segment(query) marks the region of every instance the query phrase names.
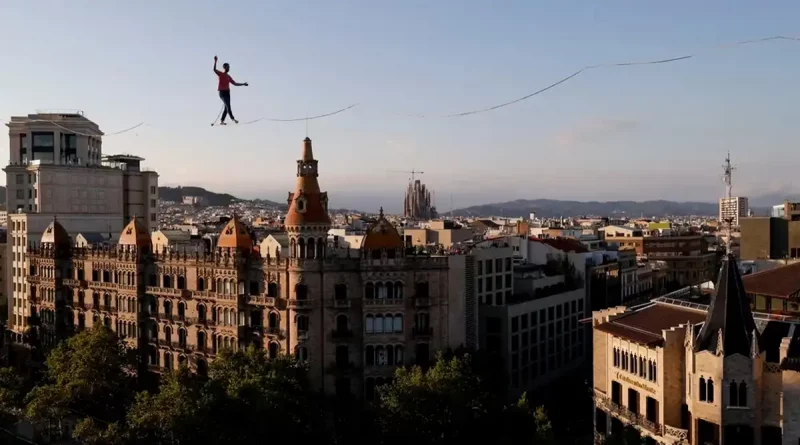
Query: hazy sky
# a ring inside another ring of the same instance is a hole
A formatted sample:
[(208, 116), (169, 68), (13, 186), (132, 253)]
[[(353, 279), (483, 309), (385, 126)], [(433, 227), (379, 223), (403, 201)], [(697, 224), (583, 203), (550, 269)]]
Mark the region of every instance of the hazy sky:
[[(321, 185), (330, 192), (332, 206), (399, 209), (408, 176), (388, 170), (422, 169), (441, 210), (449, 209), (451, 193), (455, 206), (520, 198), (716, 200), (722, 190), (720, 166), (728, 149), (738, 167), (735, 192), (752, 195), (791, 188), (800, 166), (798, 107), (800, 103), (800, 42), (773, 42), (720, 50), (709, 49), (719, 44), (775, 35), (800, 36), (799, 2), (689, 1), (656, 2), (414, 1), (289, 1), (245, 0), (229, 2), (192, 0), (74, 1), (2, 0), (0, 7), (3, 68), (0, 72), (0, 119), (44, 108), (82, 109), (108, 133), (145, 121), (150, 125), (104, 140), (104, 153), (127, 152), (147, 157), (146, 165), (159, 170), (162, 185), (198, 185), (243, 196), (283, 200), (294, 183), (295, 164), (305, 135), (305, 123), (263, 123), (218, 129), (209, 126), (221, 108), (211, 67), (215, 53), (231, 64), (234, 79), (251, 84), (232, 91), (234, 111), (241, 122), (258, 118), (292, 118), (324, 113), (358, 102), (361, 106), (334, 117), (310, 122), (309, 131), (320, 163)], [(696, 59), (659, 65), (593, 70), (532, 99), (489, 113), (451, 119), (406, 117), (402, 114), (447, 114), (498, 104), (540, 89), (586, 65), (673, 57), (705, 50)]]

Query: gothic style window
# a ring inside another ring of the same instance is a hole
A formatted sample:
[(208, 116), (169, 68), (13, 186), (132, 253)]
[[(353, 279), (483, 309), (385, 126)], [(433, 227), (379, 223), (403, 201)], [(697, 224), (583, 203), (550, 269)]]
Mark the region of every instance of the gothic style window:
[(738, 406), (738, 386), (735, 381), (731, 381), (729, 385), (729, 398), (728, 405), (734, 407)]
[(710, 404), (714, 402), (714, 383), (713, 381), (710, 377), (707, 382), (707, 400)]
[(707, 390), (706, 381), (702, 376), (699, 380), (699, 400), (702, 401), (706, 401), (707, 399)]
[(743, 407), (747, 407), (747, 386), (745, 382), (741, 382), (739, 385), (738, 402), (738, 406)]

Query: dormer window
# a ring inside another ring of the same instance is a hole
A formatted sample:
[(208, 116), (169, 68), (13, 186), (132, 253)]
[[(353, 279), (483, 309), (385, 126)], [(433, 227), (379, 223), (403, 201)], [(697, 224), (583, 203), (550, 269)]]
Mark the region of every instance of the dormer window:
[(304, 213), (306, 210), (306, 200), (303, 198), (298, 198), (296, 202), (296, 210), (300, 213)]

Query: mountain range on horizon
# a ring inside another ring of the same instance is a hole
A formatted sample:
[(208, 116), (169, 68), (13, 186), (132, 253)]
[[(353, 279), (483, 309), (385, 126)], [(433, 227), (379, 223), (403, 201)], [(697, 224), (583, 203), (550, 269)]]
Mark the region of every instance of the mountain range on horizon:
[[(668, 215), (681, 216), (713, 216), (718, 214), (718, 203), (714, 202), (658, 200), (638, 201), (627, 200), (609, 201), (587, 201), (544, 199), (519, 199), (511, 201), (476, 205), (445, 212), (442, 214), (457, 216), (488, 216), (527, 217), (531, 212), (535, 212), (537, 216), (550, 217), (588, 215), (609, 215), (635, 217), (662, 216)], [(287, 205), (266, 199), (242, 199), (226, 193), (215, 193), (201, 187), (188, 186), (184, 187), (158, 187), (161, 199), (169, 201), (180, 202), (183, 196), (201, 196), (212, 206), (226, 206), (237, 201), (256, 201), (280, 209), (285, 209)], [(750, 205), (757, 217), (767, 215), (771, 206), (780, 204), (785, 200), (800, 200), (800, 194), (776, 192), (750, 198)], [(360, 206), (347, 206), (354, 209)], [(354, 211), (364, 212), (363, 208)]]
[[(547, 199), (519, 199), (510, 201), (482, 204), (441, 212), (445, 215), (462, 216), (473, 216), (528, 217), (531, 212), (541, 217), (549, 217), (593, 215), (639, 217), (676, 216), (713, 216), (718, 214), (718, 203), (714, 202), (658, 200), (636, 201), (629, 200), (607, 201), (586, 201)], [(242, 199), (227, 193), (217, 193), (198, 186), (161, 186), (158, 194), (163, 201), (181, 202), (184, 196), (198, 196), (204, 198), (210, 206), (227, 206), (235, 202), (257, 202), (281, 210), (286, 210), (286, 204), (266, 199)], [(775, 192), (755, 197), (750, 199), (750, 206), (756, 216), (767, 216), (772, 205), (782, 204), (784, 200), (800, 201), (800, 193)], [(377, 213), (368, 211), (373, 205), (362, 204), (344, 206), (362, 213)], [(0, 185), (0, 199), (5, 202), (6, 188)]]

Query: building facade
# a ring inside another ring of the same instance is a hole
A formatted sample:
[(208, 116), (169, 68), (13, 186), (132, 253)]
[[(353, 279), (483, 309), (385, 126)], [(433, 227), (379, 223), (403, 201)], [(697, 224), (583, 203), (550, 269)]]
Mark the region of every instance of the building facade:
[(143, 171), (140, 166), (144, 158), (128, 155), (103, 156), (102, 151), (102, 133), (96, 124), (81, 114), (35, 114), (24, 117), (13, 117), (7, 125), (9, 129), (10, 153), (9, 165), (5, 168), (7, 189), (7, 208), (13, 213), (24, 213), (118, 215), (123, 223), (136, 216), (142, 218), (145, 226), (152, 230), (158, 225), (158, 173), (151, 171)]
[(621, 434), (625, 425), (631, 425), (643, 436), (648, 444), (726, 445), (739, 444), (796, 444), (800, 438), (800, 366), (800, 332), (795, 324), (770, 315), (752, 313), (735, 259), (730, 254), (724, 258), (710, 306), (680, 302), (665, 297), (656, 299), (649, 305), (631, 310), (621, 306), (593, 313), (593, 353), (595, 413), (595, 426), (598, 439), (612, 433)]
[(103, 323), (137, 347), (147, 368), (159, 372), (185, 364), (202, 374), (220, 349), (254, 346), (266, 349), (271, 356), (288, 353), (308, 363), (313, 386), (329, 394), (362, 394), (367, 400), (374, 397), (376, 387), (390, 380), (396, 367), (414, 363), (427, 363), (435, 351), (449, 347), (450, 332), (458, 330), (449, 319), (448, 267), (446, 258), (414, 254), (382, 214), (368, 229), (358, 256), (350, 257), (328, 241), (328, 196), (318, 185), (318, 161), (313, 157), (311, 141), (306, 139), (297, 168), (295, 190), (288, 195), (289, 208), (285, 221), (286, 249), (275, 251), (256, 249), (248, 228), (235, 217), (223, 228), (214, 250), (153, 249), (152, 236), (139, 219), (133, 219), (122, 231), (117, 245), (103, 248), (75, 248), (59, 219), (43, 230), (41, 241), (30, 256), (27, 280), (30, 290), (32, 330), (45, 345), (75, 331)]
[(719, 221), (726, 221), (730, 220), (733, 226), (738, 227), (740, 218), (747, 217), (749, 212), (749, 201), (747, 197), (731, 197), (729, 198), (721, 198), (719, 201)]
[(785, 201), (777, 213), (780, 217), (750, 217), (741, 219), (740, 257), (744, 260), (773, 259), (800, 258), (800, 203)]

